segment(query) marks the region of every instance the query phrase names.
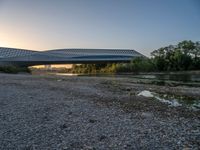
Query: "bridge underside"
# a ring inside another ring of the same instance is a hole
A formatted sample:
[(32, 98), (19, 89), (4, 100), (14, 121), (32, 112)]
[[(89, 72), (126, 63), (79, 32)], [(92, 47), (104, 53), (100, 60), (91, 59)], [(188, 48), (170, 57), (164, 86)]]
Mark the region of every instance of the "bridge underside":
[(73, 60), (75, 61), (70, 60), (68, 61), (6, 61), (0, 62), (0, 66), (14, 66), (25, 67), (39, 65), (57, 64), (90, 64), (105, 63), (127, 63), (131, 61), (129, 60), (91, 60), (81, 61)]
[(3, 66), (8, 66), (12, 65), (17, 66), (24, 66), (22, 67), (38, 65), (55, 64), (82, 64), (103, 63), (110, 63), (125, 62), (129, 62), (133, 59), (139, 57), (144, 57), (143, 55), (134, 50), (127, 50), (119, 49), (121, 50), (111, 49), (60, 49), (56, 50), (40, 51), (35, 51), (18, 49), (8, 48), (0, 48), (0, 65)]

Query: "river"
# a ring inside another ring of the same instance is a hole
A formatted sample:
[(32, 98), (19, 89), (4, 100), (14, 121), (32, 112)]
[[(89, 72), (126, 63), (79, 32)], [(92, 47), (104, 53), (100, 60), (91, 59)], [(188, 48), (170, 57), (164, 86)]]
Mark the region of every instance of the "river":
[[(82, 74), (62, 73), (56, 73), (53, 75), (62, 76), (86, 76), (91, 77), (93, 76), (98, 77), (102, 77), (121, 78), (126, 78), (131, 79), (130, 81), (137, 83), (143, 83), (160, 85), (165, 86), (187, 86), (200, 88), (200, 73), (198, 72), (191, 72), (187, 73), (183, 72), (172, 72), (170, 73), (159, 73), (137, 74), (133, 75), (127, 74), (126, 75), (122, 74), (95, 74)], [(199, 110), (200, 108), (200, 98), (198, 97), (191, 97), (180, 95), (161, 94), (159, 93), (152, 93), (155, 99), (165, 103), (171, 104), (175, 106), (186, 106), (186, 107)]]

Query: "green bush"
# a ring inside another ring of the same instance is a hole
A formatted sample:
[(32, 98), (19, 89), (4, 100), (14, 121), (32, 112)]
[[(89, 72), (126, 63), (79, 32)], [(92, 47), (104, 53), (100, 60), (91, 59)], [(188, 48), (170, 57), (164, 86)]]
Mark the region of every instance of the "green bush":
[(30, 69), (27, 67), (23, 67), (9, 66), (0, 66), (0, 72), (8, 73), (12, 73), (15, 74), (21, 72), (25, 72), (30, 73)]
[(92, 64), (74, 65), (72, 69), (73, 74), (74, 73), (86, 73), (90, 74), (90, 73), (94, 74), (99, 73), (123, 73), (121, 72), (129, 73), (142, 72), (163, 71), (178, 71), (195, 70), (199, 70), (200, 68), (200, 42), (195, 43), (191, 41), (183, 41), (174, 46), (170, 45), (166, 47), (163, 47), (153, 51), (151, 54), (153, 58), (146, 58), (142, 57), (133, 59), (130, 63), (126, 63), (100, 64)]

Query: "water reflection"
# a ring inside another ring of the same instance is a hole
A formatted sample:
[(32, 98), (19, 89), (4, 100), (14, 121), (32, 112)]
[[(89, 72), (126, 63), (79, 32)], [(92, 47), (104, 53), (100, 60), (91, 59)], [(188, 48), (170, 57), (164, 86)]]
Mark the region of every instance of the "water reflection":
[(78, 74), (70, 73), (55, 73), (55, 75), (62, 76), (78, 76)]
[(81, 74), (65, 73), (55, 73), (56, 75), (67, 76), (90, 76), (107, 77), (126, 77), (130, 78), (147, 79), (152, 79), (164, 81), (173, 81), (190, 82), (200, 82), (200, 74), (185, 73), (173, 74), (146, 74), (130, 75), (131, 74), (127, 75), (110, 74)]
[(142, 96), (147, 97), (154, 98), (159, 101), (163, 103), (165, 103), (169, 105), (170, 106), (176, 107), (183, 106), (184, 106), (191, 109), (196, 110), (200, 110), (200, 99), (192, 97), (176, 95), (165, 94), (161, 94), (144, 90), (145, 91), (141, 91), (138, 95), (138, 96)]
[(188, 82), (200, 82), (200, 75), (198, 74), (193, 74), (195, 75), (189, 74), (161, 74), (147, 75), (143, 74), (145, 75), (133, 75), (133, 78), (149, 79), (165, 80), (177, 81)]
[(200, 82), (200, 75), (184, 74), (158, 74), (156, 75), (150, 75), (155, 77), (154, 78), (154, 79), (163, 80), (179, 81), (186, 82)]

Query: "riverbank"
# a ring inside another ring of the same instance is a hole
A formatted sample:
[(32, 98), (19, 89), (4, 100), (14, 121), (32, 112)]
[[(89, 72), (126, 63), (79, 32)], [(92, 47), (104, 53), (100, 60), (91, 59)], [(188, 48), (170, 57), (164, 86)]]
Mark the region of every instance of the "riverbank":
[(183, 96), (200, 99), (200, 87), (176, 86), (163, 86), (148, 84), (141, 84), (134, 82), (130, 78), (94, 77), (85, 77), (41, 76), (0, 74), (0, 149), (156, 149), (184, 149), (182, 148), (197, 149), (200, 147), (200, 116), (200, 111), (191, 109), (184, 105), (177, 107), (173, 107), (149, 97), (137, 96), (140, 92), (145, 90), (161, 94), (167, 94)]

